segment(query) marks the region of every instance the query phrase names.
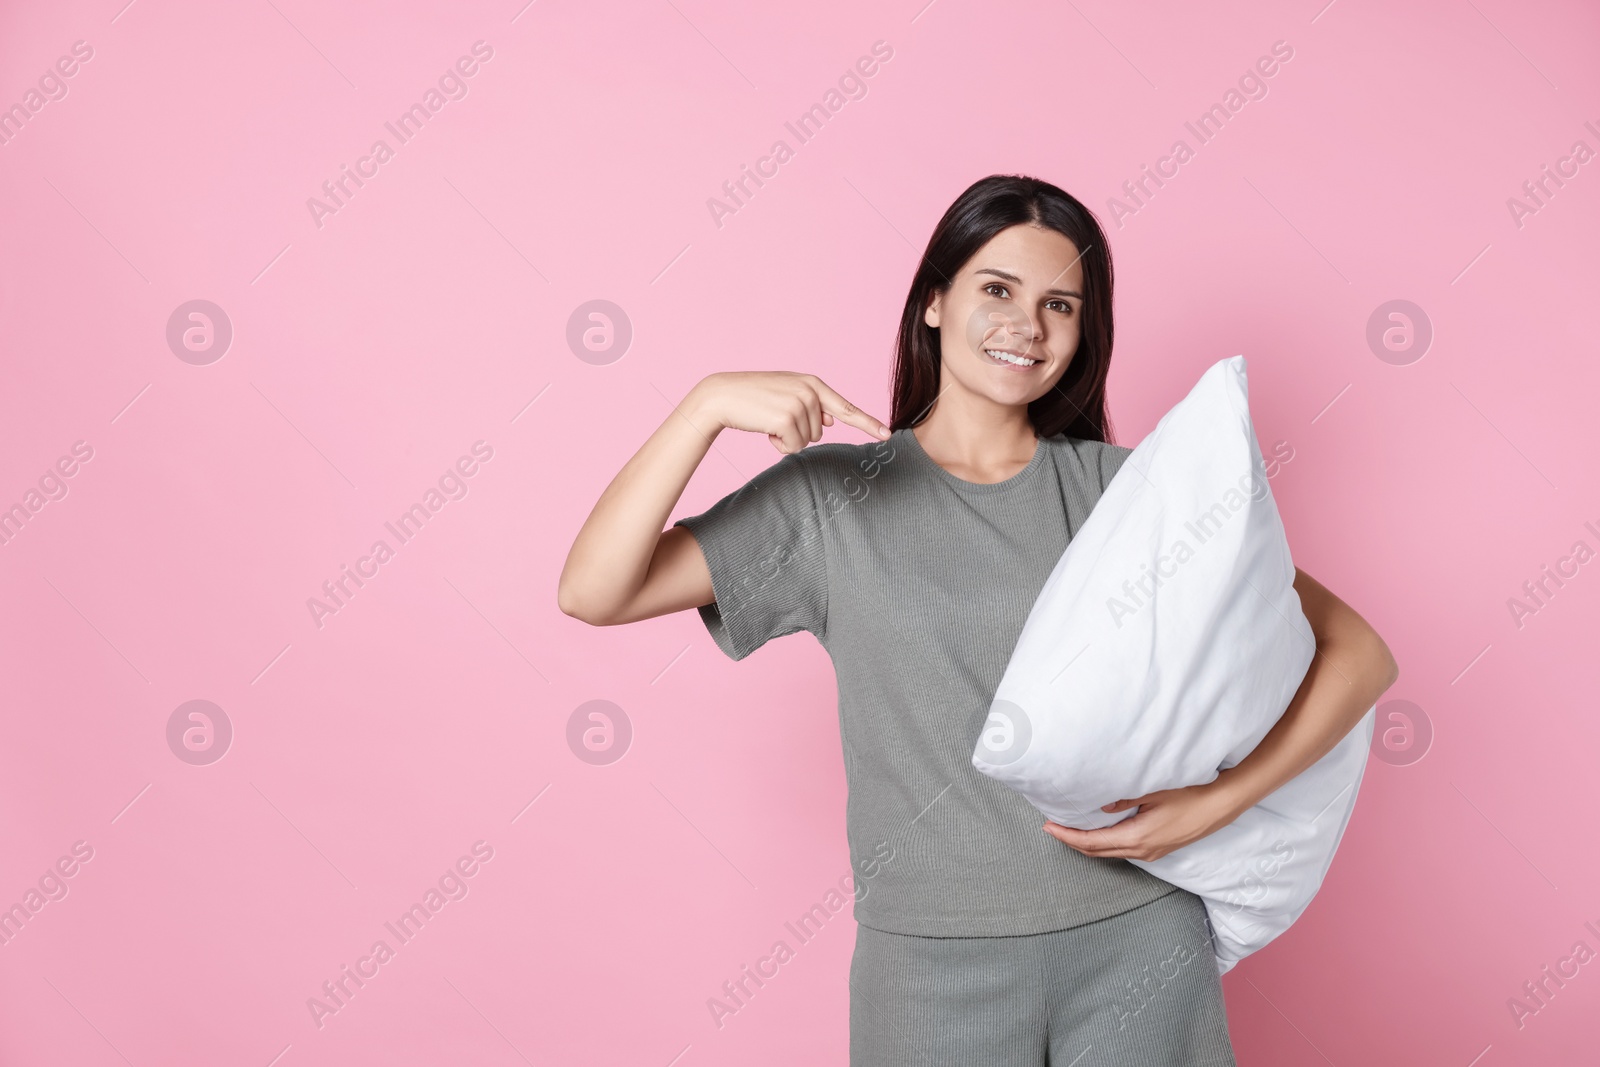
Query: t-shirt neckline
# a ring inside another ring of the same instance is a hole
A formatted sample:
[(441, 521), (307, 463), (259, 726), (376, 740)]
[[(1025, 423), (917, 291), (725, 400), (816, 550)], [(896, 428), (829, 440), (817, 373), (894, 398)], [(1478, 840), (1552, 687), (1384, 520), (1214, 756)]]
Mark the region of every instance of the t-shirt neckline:
[(1004, 480), (993, 483), (978, 483), (965, 480), (951, 473), (935, 461), (923, 448), (910, 427), (896, 431), (895, 437), (903, 435), (905, 447), (916, 459), (936, 476), (963, 493), (984, 494), (1003, 491), (1014, 486), (1027, 479), (1045, 461), (1047, 445), (1045, 439), (1036, 437), (1036, 447), (1028, 464), (1016, 474)]

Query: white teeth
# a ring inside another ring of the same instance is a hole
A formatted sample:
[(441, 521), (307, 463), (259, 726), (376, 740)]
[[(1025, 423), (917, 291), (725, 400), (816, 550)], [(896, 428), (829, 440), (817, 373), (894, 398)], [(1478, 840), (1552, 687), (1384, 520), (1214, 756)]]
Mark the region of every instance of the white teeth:
[(993, 358), (1020, 366), (1031, 366), (1041, 361), (997, 350), (991, 350), (985, 349), (985, 353)]

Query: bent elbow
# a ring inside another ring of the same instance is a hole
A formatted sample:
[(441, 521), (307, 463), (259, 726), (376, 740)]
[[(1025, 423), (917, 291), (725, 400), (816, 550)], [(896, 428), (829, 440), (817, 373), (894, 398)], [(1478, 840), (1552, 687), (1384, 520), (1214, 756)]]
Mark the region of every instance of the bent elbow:
[(1377, 654), (1380, 674), (1383, 679), (1383, 691), (1393, 686), (1398, 679), (1400, 673), (1398, 663), (1386, 643), (1374, 633), (1373, 637), (1377, 645)]
[(608, 617), (587, 597), (564, 581), (558, 583), (557, 602), (559, 609), (568, 616), (591, 625), (599, 626), (608, 624)]

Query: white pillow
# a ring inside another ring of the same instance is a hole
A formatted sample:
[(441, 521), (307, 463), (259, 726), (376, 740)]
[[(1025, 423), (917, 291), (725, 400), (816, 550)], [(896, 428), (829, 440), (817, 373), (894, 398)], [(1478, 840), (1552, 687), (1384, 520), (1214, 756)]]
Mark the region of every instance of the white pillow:
[[(1245, 358), (1239, 355), (1215, 363), (1130, 454), (1060, 558), (1033, 606), (998, 689), (972, 758), (975, 768), (1017, 790), (1052, 821), (1081, 829), (1099, 829), (1135, 815), (1134, 809), (1108, 814), (1100, 806), (1160, 790), (1208, 783), (1249, 754), (1287, 709), (1312, 660), (1316, 642), (1292, 585), (1295, 571), (1249, 414)], [(1220, 973), (1273, 940), (1300, 916), (1321, 884), (1354, 805), (1376, 717), (1370, 708), (1360, 723), (1323, 758), (1221, 830), (1153, 861), (1129, 861), (1206, 901)]]

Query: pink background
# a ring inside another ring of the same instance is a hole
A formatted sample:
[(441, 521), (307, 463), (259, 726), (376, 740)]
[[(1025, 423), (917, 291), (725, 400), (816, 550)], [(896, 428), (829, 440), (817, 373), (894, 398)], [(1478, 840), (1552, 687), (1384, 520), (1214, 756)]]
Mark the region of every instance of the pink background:
[[(5, 716), (0, 758), (0, 906), (20, 901), (79, 840), (94, 854), (0, 951), (0, 1063), (842, 1064), (853, 924), (845, 911), (803, 946), (784, 929), (845, 873), (844, 786), (832, 670), (809, 634), (775, 642), (740, 665), (721, 656), (692, 612), (617, 629), (592, 629), (557, 611), (555, 584), (570, 541), (603, 486), (697, 379), (720, 368), (808, 369), (884, 417), (892, 334), (919, 250), (947, 204), (989, 172), (1032, 172), (1082, 197), (1109, 228), (1120, 286), (1111, 400), (1119, 443), (1133, 445), (1216, 359), (1247, 355), (1259, 438), (1294, 450), (1273, 484), (1298, 562), (1374, 623), (1402, 664), (1395, 689), (1433, 724), (1425, 759), (1373, 758), (1352, 825), (1321, 894), (1294, 929), (1223, 979), (1241, 1064), (1579, 1064), (1596, 1056), (1600, 963), (1591, 962), (1520, 1026), (1506, 1003), (1581, 942), (1600, 951), (1600, 873), (1593, 842), (1600, 563), (1590, 562), (1519, 628), (1506, 602), (1581, 540), (1600, 549), (1594, 308), (1600, 163), (1591, 162), (1519, 227), (1506, 202), (1580, 140), (1600, 150), (1599, 13), (1579, 2), (1124, 5), (1097, 1), (997, 10), (959, 0), (791, 5), (496, 3), (417, 5), (109, 1), (5, 6), (0, 22), (0, 107), (18, 103), (79, 39), (94, 53), (0, 150), (6, 223), (0, 258), (0, 507), (11, 508), (80, 440), (94, 454), (0, 551)], [(307, 1004), (451, 866), (482, 840), (494, 857), (320, 1029)], [(306, 602), (352, 564), (478, 440), (494, 451), (450, 501), (319, 629)], [(764, 439), (725, 433), (676, 512), (698, 512), (778, 457)], [(1395, 298), (1420, 304), (1436, 333), (1427, 354), (1402, 366), (1378, 359), (1364, 337), (1373, 310)], [(619, 304), (634, 328), (624, 356), (602, 366), (578, 359), (565, 340), (569, 315), (594, 298)], [(568, 747), (568, 718), (590, 699), (618, 704), (634, 731), (624, 759), (591, 766)], [(198, 298), (222, 307), (235, 336), (208, 366), (177, 359), (164, 334), (175, 308)], [(223, 759), (192, 766), (166, 740), (173, 710), (198, 698), (223, 708), (234, 734)], [(784, 130), (880, 39), (894, 54), (810, 144)], [(481, 39), (494, 53), (407, 145), (383, 129)], [(1278, 40), (1294, 53), (1208, 145), (1185, 130)], [(796, 956), (720, 1029), (706, 1002), (782, 937)], [(796, 155), (720, 228), (705, 203), (781, 137)], [(1182, 136), (1196, 155), (1118, 228), (1107, 202)], [(395, 154), (319, 228), (305, 202), (383, 137)]]

